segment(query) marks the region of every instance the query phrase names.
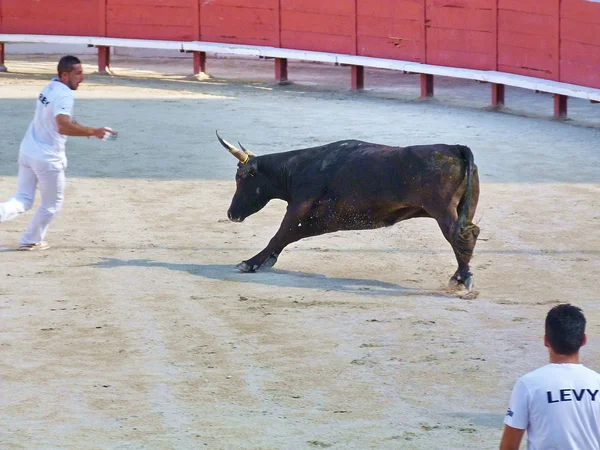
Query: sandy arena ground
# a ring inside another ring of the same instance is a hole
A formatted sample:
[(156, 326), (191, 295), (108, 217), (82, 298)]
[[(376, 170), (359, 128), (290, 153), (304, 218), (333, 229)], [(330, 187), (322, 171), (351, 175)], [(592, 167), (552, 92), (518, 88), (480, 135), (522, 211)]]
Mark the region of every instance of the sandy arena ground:
[[(71, 138), (68, 145), (69, 165), (65, 207), (48, 234), (53, 249), (35, 254), (13, 251), (32, 213), (0, 226), (0, 449), (497, 449), (509, 393), (517, 377), (547, 362), (542, 340), (544, 315), (553, 304), (569, 301), (582, 307), (588, 318), (589, 344), (583, 349), (583, 362), (600, 371), (600, 311), (598, 305), (598, 275), (600, 271), (600, 106), (571, 100), (571, 122), (552, 121), (550, 95), (508, 89), (509, 114), (488, 111), (489, 85), (456, 80), (439, 80), (436, 100), (418, 101), (418, 77), (383, 71), (367, 71), (367, 92), (350, 93), (348, 68), (290, 63), (291, 86), (274, 86), (271, 61), (209, 60), (210, 82), (196, 82), (185, 77), (191, 62), (115, 59), (115, 77), (90, 76), (77, 93), (76, 119), (83, 124), (112, 127), (121, 132), (116, 142)], [(225, 215), (234, 189), (235, 160), (215, 141), (215, 128), (229, 141), (239, 141), (260, 154), (316, 145), (348, 137), (389, 144), (460, 143), (471, 146), (483, 180), (477, 219), (482, 230), (472, 265), (478, 298), (465, 300), (442, 289), (457, 267), (451, 249), (432, 220), (416, 219), (386, 229), (331, 234), (304, 240), (285, 249), (273, 271), (256, 274), (238, 274), (233, 266), (262, 249), (278, 227), (286, 205), (276, 201), (241, 224), (230, 223)], [(9, 73), (0, 75), (0, 199), (9, 198), (15, 187), (18, 145), (31, 117), (38, 93), (52, 73), (56, 57), (8, 58)], [(85, 70), (95, 70), (91, 57)]]

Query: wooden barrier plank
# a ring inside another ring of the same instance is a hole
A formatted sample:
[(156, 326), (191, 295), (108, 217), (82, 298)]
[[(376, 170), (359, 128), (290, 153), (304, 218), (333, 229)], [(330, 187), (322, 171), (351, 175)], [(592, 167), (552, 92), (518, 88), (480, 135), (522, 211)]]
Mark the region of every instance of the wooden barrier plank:
[(251, 26), (240, 28), (232, 35), (231, 30), (225, 30), (221, 27), (203, 25), (201, 28), (201, 40), (206, 41), (248, 45), (269, 46), (278, 46), (279, 36), (278, 30), (270, 30), (261, 28), (257, 26)]
[(394, 18), (394, 19), (417, 20), (422, 23), (423, 11), (423, 0), (357, 0), (357, 9), (359, 17), (364, 16), (376, 17), (382, 19)]
[(590, 45), (578, 42), (562, 41), (561, 46), (561, 61), (570, 61), (581, 62), (591, 66), (597, 66), (600, 70), (600, 46), (596, 45)]
[(560, 12), (561, 18), (568, 18), (592, 24), (600, 24), (600, 3), (592, 1), (574, 0), (560, 0), (561, 5), (560, 8)]
[(424, 34), (423, 18), (424, 12), (424, 0), (358, 0), (357, 5), (358, 16), (357, 21), (357, 53), (360, 55), (416, 61), (424, 60), (423, 50)]
[(143, 25), (171, 26), (192, 27), (195, 23), (195, 18), (190, 7), (164, 6), (141, 6), (131, 5), (125, 8), (115, 5), (110, 5), (107, 9), (107, 21), (112, 25)]
[(455, 50), (453, 51), (493, 54), (494, 44), (492, 40), (492, 34), (488, 32), (475, 31), (455, 29), (444, 29), (430, 27), (427, 35), (428, 57), (430, 50), (434, 49)]
[(495, 64), (495, 59), (493, 53), (477, 53), (444, 49), (436, 48), (430, 48), (428, 45), (428, 56), (427, 54), (428, 64), (433, 64), (452, 67), (464, 67), (468, 64), (471, 68), (479, 70), (490, 70)]
[(142, 37), (149, 40), (171, 40), (175, 41), (179, 40), (190, 41), (194, 40), (195, 30), (191, 27), (170, 26), (148, 25), (125, 26), (121, 24), (115, 24), (107, 23), (107, 35), (111, 37), (120, 38), (127, 38), (136, 39)]
[[(15, 34), (19, 33), (36, 35), (44, 33), (50, 35), (66, 35), (89, 36), (96, 36), (101, 34), (97, 29), (97, 20), (90, 18), (89, 22), (80, 22), (79, 19), (73, 19), (72, 23), (66, 24), (64, 19), (49, 19), (51, 20), (24, 18), (4, 17), (2, 32)], [(95, 24), (92, 26), (89, 24)]]
[(582, 86), (587, 86), (593, 88), (600, 89), (600, 67), (582, 62), (570, 61), (561, 61), (561, 82), (570, 83)]
[(498, 67), (498, 71), (505, 72), (510, 74), (521, 75), (529, 77), (538, 78), (549, 80), (553, 80), (554, 76), (551, 72), (537, 69), (532, 69), (519, 66), (502, 64), (499, 60)]
[(417, 63), (408, 61), (374, 58), (344, 54), (329, 53), (262, 46), (206, 42), (130, 39), (79, 36), (6, 34), (0, 34), (0, 42), (11, 43), (27, 42), (34, 43), (56, 43), (97, 46), (113, 46), (135, 48), (149, 48), (218, 53), (245, 56), (264, 56), (268, 57), (326, 62), (394, 70), (424, 74), (445, 76), (501, 84), (584, 99), (600, 103), (600, 88), (596, 88), (497, 71), (489, 70), (478, 70)]
[(324, 33), (311, 33), (291, 31), (282, 29), (281, 34), (281, 43), (282, 47), (294, 49), (299, 49), (314, 50), (318, 49), (325, 52), (352, 54), (354, 49), (354, 43), (346, 36), (334, 36)]
[(532, 13), (540, 15), (548, 15), (552, 16), (556, 14), (556, 3), (551, 1), (527, 0), (498, 0), (498, 8), (502, 10), (516, 11), (517, 12)]
[(289, 48), (298, 48), (352, 54), (356, 52), (355, 27), (355, 0), (341, 0), (334, 2), (323, 2), (319, 0), (281, 0), (281, 7), (280, 18), (281, 28), (280, 32), (281, 46)]
[(559, 37), (555, 35), (555, 16), (519, 12), (500, 9), (498, 12), (498, 26), (500, 30), (507, 31), (525, 32), (531, 35), (540, 35), (550, 37)]
[(420, 40), (416, 40), (371, 36), (359, 36), (358, 41), (358, 54), (364, 56), (368, 56), (380, 58), (386, 58), (411, 61), (420, 62), (421, 54), (421, 44)]
[[(190, 7), (190, 3), (189, 0), (106, 0), (108, 6), (120, 5), (129, 7), (130, 6), (139, 6), (152, 7), (156, 6), (161, 7), (169, 6)], [(57, 0), (63, 2), (64, 4), (64, 0)], [(219, 0), (220, 3), (224, 0)]]
[(561, 21), (561, 40), (565, 40), (570, 41), (596, 45), (600, 45), (600, 24), (594, 24), (582, 21), (583, 20), (563, 19)]
[(214, 26), (222, 26), (224, 30), (230, 32), (239, 30), (233, 30), (230, 28), (241, 26), (248, 24), (261, 25), (266, 28), (275, 29), (278, 10), (272, 8), (242, 7), (214, 4), (208, 4), (207, 6), (203, 5), (202, 8), (203, 15), (202, 20), (202, 24)]
[(549, 55), (552, 57), (549, 57), (534, 50), (517, 47), (512, 48), (507, 46), (503, 52), (499, 54), (498, 61), (499, 65), (518, 68), (526, 70), (530, 73), (543, 78), (546, 78), (554, 74), (554, 59), (557, 55)]
[(453, 29), (491, 32), (495, 26), (494, 15), (491, 9), (472, 9), (452, 7), (428, 7), (427, 12), (428, 26), (432, 28), (448, 28)]
[[(46, 19), (57, 19), (64, 17), (69, 19), (79, 17), (92, 18), (97, 11), (97, 4), (88, 0), (70, 0), (67, 4), (63, 1), (59, 0), (29, 1), (9, 1), (3, 0), (2, 5), (3, 17), (20, 18), (27, 18), (33, 20), (37, 18)], [(68, 29), (70, 24), (64, 24)]]
[(254, 45), (266, 45), (279, 46), (279, 29), (277, 25), (279, 18), (278, 9), (258, 7), (246, 7), (209, 3), (201, 6), (201, 39), (209, 41), (239, 43), (244, 43)]
[(433, 7), (462, 8), (467, 9), (478, 8), (487, 9), (491, 9), (495, 7), (495, 0), (427, 0), (427, 5)]
[(318, 14), (338, 16), (344, 16), (352, 14), (355, 9), (355, 0), (337, 0), (333, 1), (311, 0), (281, 0), (281, 9), (282, 13), (293, 12), (309, 12)]
[(202, 8), (210, 9), (216, 7), (222, 8), (223, 7), (232, 7), (244, 9), (258, 9), (277, 10), (279, 7), (279, 0), (253, 0), (250, 2), (247, 0), (199, 0)]
[(364, 36), (383, 37), (392, 39), (407, 39), (420, 40), (424, 38), (423, 34), (422, 25), (419, 21), (413, 20), (398, 19), (394, 18), (382, 19), (376, 17), (364, 16), (359, 16), (358, 21), (358, 32), (359, 36)]
[(516, 47), (525, 49), (534, 50), (539, 53), (548, 54), (555, 52), (555, 40), (549, 39), (547, 37), (538, 35), (532, 35), (525, 32), (519, 32), (502, 30), (498, 30), (498, 44), (501, 49), (508, 48), (512, 50)]
[[(98, 35), (101, 36), (106, 36), (106, 26), (107, 22), (106, 13), (107, 13), (106, 0), (96, 0), (97, 9), (97, 13)], [(3, 0), (0, 0), (0, 4), (1, 2)]]
[(338, 16), (318, 14), (295, 11), (287, 11), (282, 14), (281, 21), (282, 30), (291, 31), (312, 33), (314, 32), (323, 33), (340, 36), (352, 36), (354, 28), (354, 20), (350, 15), (344, 16)]

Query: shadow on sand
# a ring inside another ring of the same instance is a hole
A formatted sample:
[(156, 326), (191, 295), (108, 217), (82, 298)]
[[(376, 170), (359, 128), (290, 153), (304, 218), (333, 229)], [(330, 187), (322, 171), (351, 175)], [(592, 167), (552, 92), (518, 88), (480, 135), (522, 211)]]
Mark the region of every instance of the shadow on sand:
[(395, 284), (377, 280), (346, 278), (329, 277), (320, 274), (273, 269), (252, 274), (240, 273), (232, 265), (198, 264), (180, 264), (161, 262), (144, 259), (125, 260), (113, 258), (103, 258), (102, 260), (88, 266), (99, 268), (109, 269), (123, 267), (163, 268), (170, 270), (187, 273), (209, 279), (243, 283), (252, 283), (278, 287), (304, 288), (327, 291), (384, 296), (429, 295), (445, 297), (455, 297), (455, 295), (441, 290), (431, 290), (405, 287)]

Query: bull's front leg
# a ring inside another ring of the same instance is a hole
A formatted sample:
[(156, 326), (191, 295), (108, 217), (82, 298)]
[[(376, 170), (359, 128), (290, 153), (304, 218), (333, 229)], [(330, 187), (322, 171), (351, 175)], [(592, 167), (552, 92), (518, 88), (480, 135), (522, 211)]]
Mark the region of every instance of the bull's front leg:
[(263, 250), (248, 260), (243, 261), (236, 266), (237, 269), (244, 273), (255, 272), (261, 269), (267, 269), (271, 267), (275, 264), (280, 253), (286, 246), (303, 238), (319, 234), (315, 228), (307, 219), (309, 207), (289, 207), (277, 232)]

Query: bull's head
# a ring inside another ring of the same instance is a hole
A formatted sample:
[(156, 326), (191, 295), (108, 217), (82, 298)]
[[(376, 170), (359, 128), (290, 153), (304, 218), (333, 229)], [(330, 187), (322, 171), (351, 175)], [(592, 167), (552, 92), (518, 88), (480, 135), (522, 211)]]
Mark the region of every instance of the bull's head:
[(259, 161), (259, 157), (247, 150), (240, 144), (241, 149), (237, 148), (228, 142), (221, 138), (217, 131), (217, 137), (219, 141), (231, 154), (237, 158), (239, 162), (235, 178), (236, 182), (236, 190), (227, 214), (229, 219), (235, 222), (241, 222), (247, 217), (261, 210), (269, 201), (275, 197), (276, 186), (274, 180), (262, 171), (260, 170)]

